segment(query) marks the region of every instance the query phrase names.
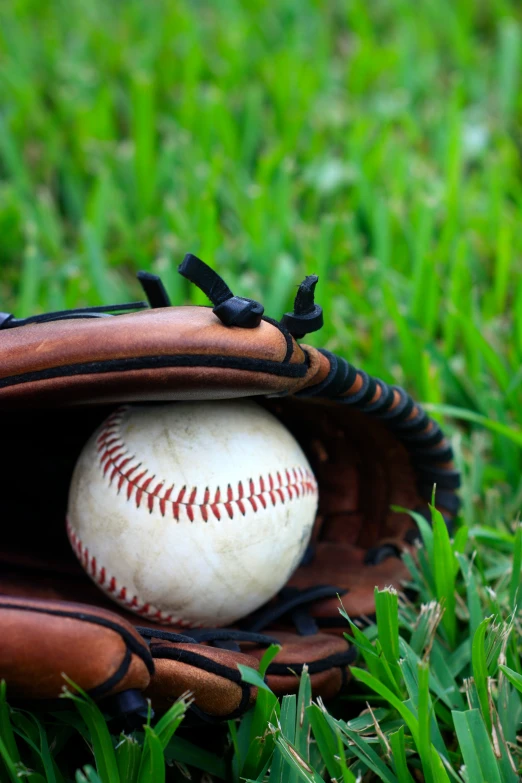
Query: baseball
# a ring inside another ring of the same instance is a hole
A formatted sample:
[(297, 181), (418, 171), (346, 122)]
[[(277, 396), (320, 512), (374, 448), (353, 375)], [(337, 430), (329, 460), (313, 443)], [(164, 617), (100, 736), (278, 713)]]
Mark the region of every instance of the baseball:
[(277, 593), (299, 564), (310, 537), (318, 503), (317, 483), (299, 443), (273, 415), (252, 401), (217, 401), (125, 406), (113, 413), (87, 442), (76, 464), (69, 492), (67, 527), (70, 543), (88, 574), (113, 600), (140, 615), (157, 622), (187, 627), (228, 625), (258, 608)]

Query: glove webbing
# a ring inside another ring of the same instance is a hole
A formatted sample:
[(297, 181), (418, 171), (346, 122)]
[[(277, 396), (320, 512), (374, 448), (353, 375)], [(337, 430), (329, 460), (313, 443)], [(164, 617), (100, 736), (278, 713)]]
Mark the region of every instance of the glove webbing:
[[(330, 399), (353, 408), (383, 422), (393, 433), (409, 453), (416, 473), (419, 493), (427, 502), (431, 502), (433, 484), (437, 485), (436, 500), (448, 513), (444, 515), (447, 525), (458, 511), (461, 502), (454, 492), (460, 485), (460, 473), (444, 465), (453, 461), (453, 451), (439, 426), (408, 393), (398, 386), (390, 385), (359, 370), (342, 358), (326, 350), (320, 350), (330, 363), (330, 372), (321, 383), (298, 392), (295, 396), (305, 398), (315, 397)], [(429, 518), (429, 513), (424, 506), (416, 510)], [(357, 383), (361, 385), (358, 391), (350, 394), (350, 390)], [(380, 395), (375, 399), (378, 389)]]

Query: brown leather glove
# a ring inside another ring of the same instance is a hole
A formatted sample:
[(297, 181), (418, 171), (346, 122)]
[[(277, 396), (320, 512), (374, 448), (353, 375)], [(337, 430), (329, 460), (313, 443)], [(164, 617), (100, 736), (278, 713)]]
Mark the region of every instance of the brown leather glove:
[[(322, 324), (321, 310), (314, 302), (315, 277), (306, 278), (297, 294), (294, 309), (279, 323), (263, 316), (259, 303), (233, 296), (222, 280), (199, 260), (189, 254), (179, 271), (206, 292), (215, 307), (171, 307), (159, 278), (145, 273), (138, 275), (150, 303), (52, 313), (19, 320), (0, 313), (0, 404), (3, 454), (2, 487), (3, 534), (0, 555), (0, 678), (6, 678), (11, 698), (55, 699), (63, 686), (62, 671), (96, 698), (112, 699), (115, 709), (127, 713), (143, 708), (143, 693), (161, 710), (187, 689), (195, 693), (195, 711), (202, 717), (223, 719), (240, 715), (256, 697), (255, 689), (241, 681), (238, 664), (256, 667), (268, 644), (281, 643), (281, 650), (267, 671), (267, 680), (276, 693), (294, 692), (304, 663), (308, 665), (316, 696), (333, 697), (341, 688), (354, 655), (341, 635), (346, 626), (338, 612), (338, 594), (351, 617), (372, 617), (374, 586), (400, 586), (407, 574), (399, 553), (413, 544), (417, 533), (408, 514), (391, 511), (392, 504), (426, 513), (434, 482), (437, 486), (437, 504), (449, 524), (458, 509), (459, 474), (453, 469), (451, 449), (437, 424), (404, 391), (367, 375), (336, 355), (295, 342)], [(109, 600), (88, 578), (71, 550), (64, 527), (68, 489), (77, 456), (91, 433), (121, 403), (235, 398), (252, 395), (275, 414), (300, 442), (319, 482), (319, 508), (311, 544), (303, 562), (279, 596), (234, 629), (205, 629), (180, 633), (139, 618)]]

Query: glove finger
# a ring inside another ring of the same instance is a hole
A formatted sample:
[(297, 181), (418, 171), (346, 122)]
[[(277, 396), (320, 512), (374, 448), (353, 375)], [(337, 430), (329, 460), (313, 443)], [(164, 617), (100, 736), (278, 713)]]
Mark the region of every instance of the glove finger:
[[(306, 636), (280, 631), (267, 631), (268, 634), (275, 637), (281, 645), (281, 649), (268, 668), (266, 678), (267, 684), (277, 694), (297, 693), (302, 669), (306, 666), (310, 675), (314, 697), (320, 696), (325, 699), (333, 698), (346, 683), (348, 678), (348, 666), (355, 659), (355, 652), (343, 638), (322, 633)], [(251, 655), (260, 660), (265, 650), (258, 648), (250, 651)]]
[(63, 677), (63, 672), (77, 685), (97, 699), (132, 689), (143, 690), (148, 684), (154, 667), (148, 647), (131, 625), (111, 612), (92, 606), (56, 601), (0, 596), (0, 678), (8, 682), (9, 696), (32, 699), (54, 699), (60, 696), (66, 683)]
[(252, 705), (258, 690), (242, 680), (238, 664), (257, 669), (259, 660), (251, 655), (240, 652), (219, 649), (200, 644), (177, 643), (152, 639), (150, 648), (155, 664), (155, 672), (144, 694), (151, 699), (153, 708), (159, 712), (163, 712), (186, 691), (190, 691), (194, 698), (195, 711), (203, 718), (226, 720), (238, 717)]
[[(154, 709), (164, 711), (183, 693), (188, 690), (194, 695), (196, 709), (203, 718), (224, 720), (239, 716), (252, 705), (257, 695), (257, 689), (242, 681), (238, 663), (257, 669), (267, 645), (248, 641), (248, 634), (240, 641), (241, 651), (215, 648), (206, 644), (179, 643), (154, 638), (154, 629), (150, 629), (152, 636), (150, 648), (157, 669), (144, 695), (151, 698)], [(286, 632), (275, 632), (267, 634), (281, 644), (281, 649), (270, 665), (265, 678), (270, 688), (278, 695), (298, 692), (301, 671), (307, 666), (314, 695), (327, 699), (336, 695), (347, 681), (349, 664), (354, 660), (355, 652), (344, 639), (323, 633), (304, 636)], [(173, 637), (172, 630), (165, 635)]]

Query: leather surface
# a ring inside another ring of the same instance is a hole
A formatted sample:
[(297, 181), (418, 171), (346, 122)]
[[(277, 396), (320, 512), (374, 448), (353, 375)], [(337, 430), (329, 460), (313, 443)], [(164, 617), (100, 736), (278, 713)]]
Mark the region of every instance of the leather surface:
[[(139, 682), (134, 668), (121, 684), (126, 687), (142, 687), (158, 712), (166, 709), (188, 689), (193, 694), (197, 708), (211, 717), (227, 719), (243, 712), (255, 701), (256, 691), (240, 681), (238, 663), (256, 668), (265, 650), (264, 646), (242, 642), (240, 653), (199, 644), (175, 643), (152, 638), (150, 648), (154, 658), (155, 672), (148, 682)], [(35, 557), (19, 559), (2, 555), (0, 559), (0, 606), (6, 594), (18, 597), (9, 599), (22, 606), (30, 606), (34, 603), (49, 610), (67, 608), (86, 613), (93, 611), (98, 616), (121, 624), (127, 629), (131, 623), (147, 626), (153, 631), (160, 626), (112, 604), (73, 562), (56, 563), (54, 573), (45, 570), (45, 565)], [(103, 672), (110, 676), (106, 657), (98, 658), (95, 669), (89, 668), (89, 678), (79, 680), (78, 665), (82, 645), (86, 645), (90, 628), (65, 622), (64, 627), (58, 622), (49, 627), (48, 645), (51, 651), (58, 640), (66, 639), (71, 630), (77, 635), (75, 644), (57, 658), (48, 654), (46, 646), (43, 661), (40, 656), (42, 647), (27, 644), (22, 655), (18, 655), (21, 636), (14, 637), (13, 646), (0, 651), (0, 676), (7, 676), (10, 690), (15, 696), (50, 698), (57, 695), (64, 682), (60, 672), (65, 671), (82, 687), (90, 689)], [(347, 652), (348, 646), (344, 639), (324, 634), (307, 637), (279, 630), (267, 632), (283, 646), (272, 664), (288, 667), (284, 674), (270, 675), (268, 681), (273, 690), (280, 695), (295, 692), (299, 678), (296, 672), (305, 663), (322, 668), (311, 677), (315, 695), (329, 698), (337, 693), (345, 678), (344, 667), (327, 661), (332, 657)], [(26, 639), (34, 641), (38, 634), (44, 634), (48, 617), (28, 612), (20, 628)], [(23, 673), (30, 670), (49, 677), (52, 687), (42, 690)], [(18, 662), (15, 672), (7, 666), (6, 660)], [(207, 661), (216, 666), (216, 671), (206, 671)], [(0, 608), (0, 629), (5, 623)], [(85, 603), (66, 603), (67, 598)], [(182, 659), (187, 652), (192, 662)], [(174, 629), (165, 627), (171, 634)], [(143, 640), (134, 632), (144, 646)]]
[[(369, 550), (392, 542), (398, 550), (408, 546), (405, 536), (415, 526), (408, 514), (392, 510), (391, 505), (414, 509), (427, 502), (420, 489), (418, 460), (389, 425), (351, 404), (365, 392), (365, 375), (357, 370), (352, 383), (339, 386), (338, 399), (290, 397), (300, 391), (311, 395), (330, 382), (331, 363), (326, 354), (308, 346), (300, 346), (278, 327), (264, 320), (256, 330), (223, 326), (209, 308), (185, 307), (144, 311), (124, 316), (34, 324), (0, 331), (0, 412), (5, 460), (2, 477), (4, 533), (0, 550), (0, 677), (6, 677), (9, 694), (26, 698), (53, 698), (60, 694), (64, 670), (77, 684), (101, 698), (130, 688), (144, 691), (161, 711), (188, 688), (201, 714), (223, 719), (244, 712), (256, 697), (256, 691), (240, 681), (238, 663), (256, 667), (266, 646), (241, 642), (239, 652), (197, 643), (153, 640), (149, 648), (133, 628), (133, 624), (151, 625), (111, 603), (84, 574), (70, 550), (64, 529), (68, 487), (75, 461), (85, 441), (112, 409), (121, 402), (147, 402), (257, 396), (292, 431), (308, 457), (318, 481), (320, 504), (314, 530), (310, 562), (296, 570), (290, 584), (302, 590), (329, 583), (343, 593), (343, 604), (353, 619), (374, 613), (373, 587), (391, 585), (401, 589), (407, 572), (396, 556), (372, 566), (365, 561)], [(345, 683), (348, 645), (341, 636), (323, 632), (299, 637), (290, 616), (283, 615), (265, 632), (283, 644), (266, 677), (276, 693), (295, 693), (303, 664), (309, 666), (315, 696), (333, 697)], [(329, 597), (304, 608), (324, 628), (334, 627), (339, 618), (337, 597)], [(388, 413), (405, 402), (405, 397), (395, 390), (389, 397)], [(383, 386), (370, 386), (368, 405), (378, 405)], [(430, 454), (437, 470), (451, 470), (451, 463)], [(415, 423), (421, 412), (413, 403), (404, 418)]]
[(102, 697), (130, 689), (141, 690), (148, 686), (153, 668), (147, 646), (129, 623), (110, 612), (96, 607), (50, 600), (21, 599), (0, 595), (0, 675), (7, 681), (9, 696), (48, 699), (58, 698), (66, 683), (61, 673), (66, 673), (75, 684), (88, 691), (97, 691)]
[(155, 401), (226, 399), (268, 394), (286, 393), (288, 387), (296, 386), (296, 379), (252, 371), (245, 371), (234, 369), (221, 369), (204, 366), (187, 368), (168, 368), (97, 373), (33, 381), (0, 389), (0, 409), (24, 408), (33, 406), (36, 398), (40, 407), (55, 408), (60, 405), (125, 403)]
[(3, 331), (0, 343), (2, 360), (0, 374), (1, 378), (37, 370), (45, 370), (51, 367), (89, 362), (101, 362), (122, 358), (183, 354), (192, 355), (217, 355), (256, 358), (282, 363), (287, 352), (286, 340), (280, 330), (263, 320), (256, 330), (225, 327), (209, 308), (188, 306), (156, 309), (105, 318), (61, 320), (29, 325)]
[[(258, 662), (255, 657), (246, 654), (213, 648), (201, 645), (177, 644), (152, 640), (151, 649), (157, 649), (161, 657), (155, 658), (156, 672), (144, 694), (153, 701), (157, 711), (167, 709), (177, 698), (187, 691), (191, 692), (199, 709), (207, 714), (224, 719), (229, 718), (239, 711), (244, 712), (255, 701), (256, 689), (240, 683), (239, 663), (256, 669)], [(177, 657), (184, 653), (190, 653), (192, 664)], [(215, 666), (215, 671), (205, 671), (206, 662), (200, 659), (205, 659)], [(168, 650), (172, 651), (173, 659), (167, 658)], [(237, 682), (232, 678), (237, 677)]]
[(257, 329), (226, 328), (208, 307), (171, 307), (104, 318), (62, 320), (27, 325), (2, 331), (0, 342), (0, 408), (38, 404), (55, 406), (83, 402), (119, 402), (148, 400), (203, 399), (286, 392), (301, 386), (307, 369), (305, 353), (292, 339), (271, 323), (263, 320)]

